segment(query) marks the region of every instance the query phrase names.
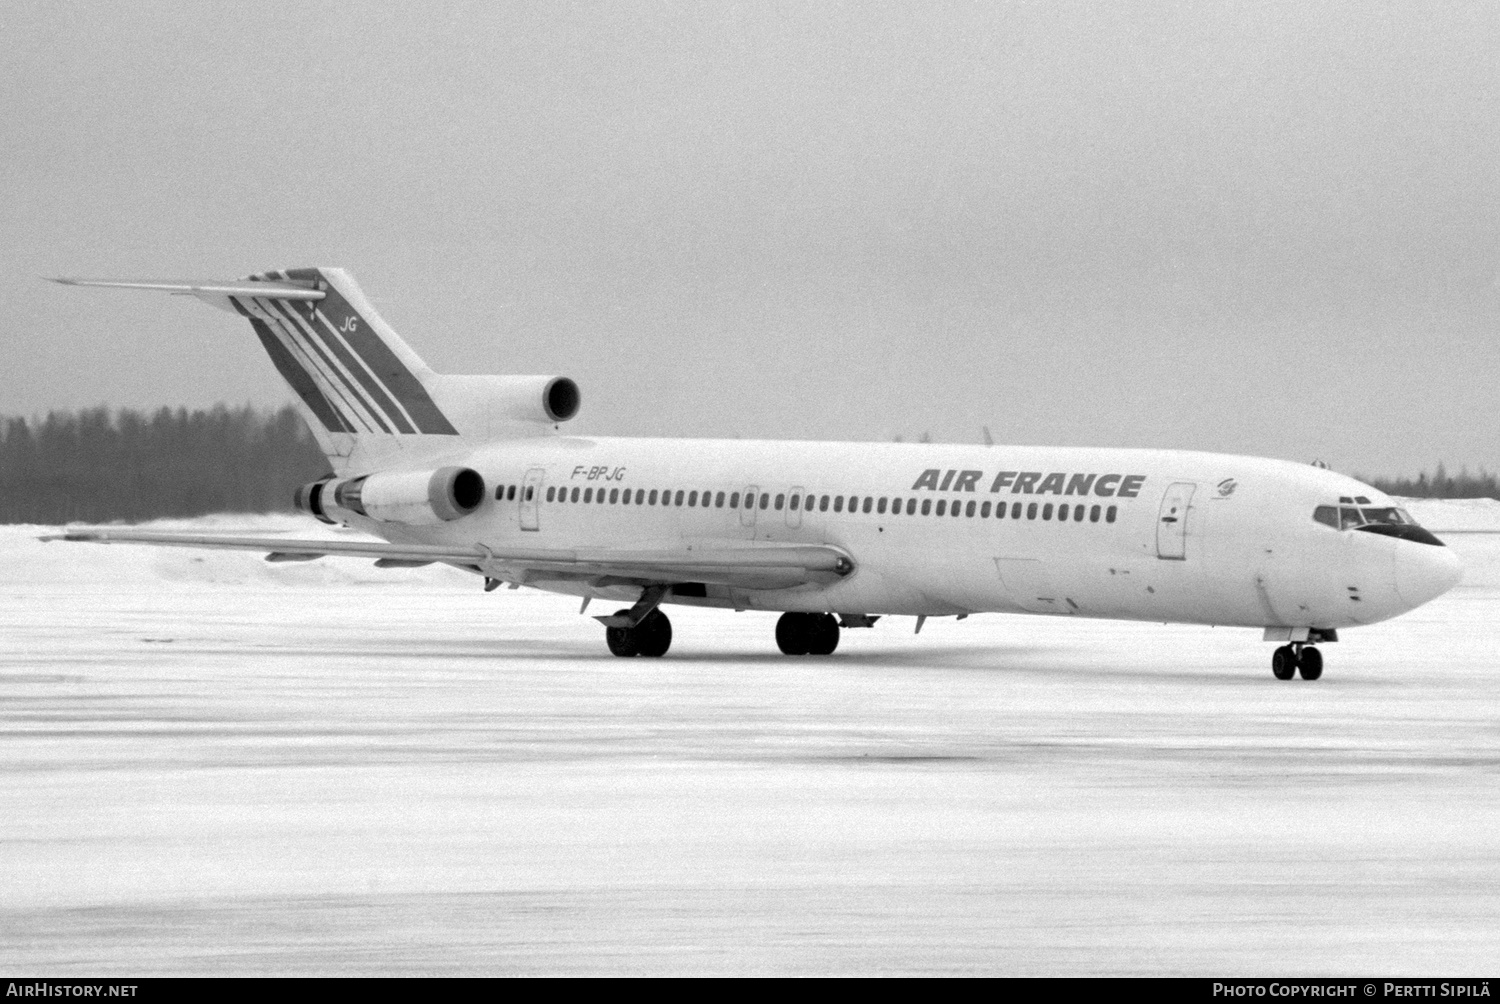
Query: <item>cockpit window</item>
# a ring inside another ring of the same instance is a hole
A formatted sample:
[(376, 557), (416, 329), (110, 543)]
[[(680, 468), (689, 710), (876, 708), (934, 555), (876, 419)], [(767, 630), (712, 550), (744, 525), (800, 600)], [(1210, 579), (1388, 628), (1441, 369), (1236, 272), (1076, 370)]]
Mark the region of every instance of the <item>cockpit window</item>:
[(1358, 508), (1351, 506), (1336, 507), (1329, 505), (1316, 507), (1313, 517), (1316, 521), (1337, 529), (1353, 529), (1372, 524), (1403, 525), (1416, 525), (1416, 521), (1404, 510), (1394, 507), (1370, 508)]
[(1410, 514), (1398, 507), (1358, 508), (1347, 505), (1339, 506), (1325, 505), (1314, 508), (1313, 519), (1317, 522), (1339, 530), (1359, 530), (1437, 546), (1443, 546), (1441, 541), (1428, 531), (1420, 527)]

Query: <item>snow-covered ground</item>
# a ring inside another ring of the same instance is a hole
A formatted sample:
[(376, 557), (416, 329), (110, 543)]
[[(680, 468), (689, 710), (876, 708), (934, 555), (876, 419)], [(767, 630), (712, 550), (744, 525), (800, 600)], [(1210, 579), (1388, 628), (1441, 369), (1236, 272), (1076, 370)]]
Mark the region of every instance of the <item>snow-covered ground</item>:
[[(664, 660), (614, 660), (574, 600), (521, 590), (483, 594), (475, 577), (444, 569), (382, 571), (348, 559), (272, 566), (250, 555), (36, 542), (37, 527), (0, 527), (0, 964), (25, 974), (306, 973), (892, 973), (1490, 974), (1500, 963), (1500, 617), (1500, 536), (1452, 534), (1470, 573), (1455, 591), (1402, 619), (1343, 634), (1319, 683), (1274, 681), (1257, 631), (1022, 617), (931, 621), (917, 638), (907, 617), (848, 633), (832, 659), (788, 659), (775, 653), (772, 615), (671, 609), (677, 641)], [(1434, 529), (1500, 529), (1500, 503), (1411, 503), (1412, 512)], [(312, 534), (300, 519), (222, 517), (191, 526)]]

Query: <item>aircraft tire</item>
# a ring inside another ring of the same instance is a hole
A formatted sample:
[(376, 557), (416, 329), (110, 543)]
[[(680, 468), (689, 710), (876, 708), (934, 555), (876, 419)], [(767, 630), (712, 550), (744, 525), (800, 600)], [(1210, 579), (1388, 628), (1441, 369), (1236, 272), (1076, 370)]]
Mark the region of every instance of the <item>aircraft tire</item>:
[(793, 612), (786, 612), (778, 620), (775, 631), (777, 645), (783, 654), (795, 656), (808, 654), (810, 649), (811, 618), (808, 614)]
[[(641, 637), (637, 629), (625, 627), (607, 627), (606, 632), (606, 642), (612, 654), (618, 657), (633, 657), (640, 654), (640, 645)], [(629, 613), (628, 608), (616, 611), (616, 615), (624, 615)]]
[(638, 639), (638, 654), (647, 657), (661, 657), (669, 650), (673, 637), (671, 624), (669, 618), (659, 610), (654, 610), (634, 629)]
[(808, 654), (817, 655), (831, 655), (836, 649), (840, 639), (840, 629), (836, 618), (831, 613), (809, 615), (808, 634)]
[(1298, 669), (1303, 680), (1312, 681), (1319, 679), (1323, 670), (1323, 659), (1320, 651), (1312, 646), (1308, 646), (1303, 648), (1298, 658)]
[(1298, 661), (1293, 647), (1288, 645), (1277, 648), (1273, 654), (1272, 665), (1273, 674), (1279, 680), (1291, 680), (1295, 674)]

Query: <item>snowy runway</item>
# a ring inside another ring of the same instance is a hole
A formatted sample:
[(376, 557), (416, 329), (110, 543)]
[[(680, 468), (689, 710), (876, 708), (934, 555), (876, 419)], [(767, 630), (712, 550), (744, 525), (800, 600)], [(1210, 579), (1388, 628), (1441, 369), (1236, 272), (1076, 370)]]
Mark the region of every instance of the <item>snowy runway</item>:
[[(526, 591), (482, 594), (477, 579), (452, 570), (379, 571), (358, 560), (270, 566), (255, 556), (34, 542), (35, 528), (0, 528), (0, 570), (0, 958), (10, 971), (40, 974), (897, 973), (1481, 974), (1500, 964), (1500, 658), (1500, 537), (1451, 536), (1470, 577), (1446, 597), (1393, 622), (1344, 633), (1319, 683), (1273, 681), (1257, 631), (996, 616), (931, 621), (917, 638), (908, 617), (847, 633), (835, 657), (790, 659), (775, 653), (772, 615), (670, 608), (677, 640), (666, 659), (614, 660), (574, 600)], [(1489, 508), (1430, 505), (1417, 513), (1430, 526), (1499, 525)]]

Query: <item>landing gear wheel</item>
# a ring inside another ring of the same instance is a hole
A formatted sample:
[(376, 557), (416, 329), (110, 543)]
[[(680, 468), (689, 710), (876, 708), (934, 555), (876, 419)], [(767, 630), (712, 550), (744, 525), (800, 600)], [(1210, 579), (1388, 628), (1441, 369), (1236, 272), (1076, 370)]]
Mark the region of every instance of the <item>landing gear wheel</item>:
[(810, 615), (802, 613), (786, 612), (778, 620), (775, 631), (776, 642), (781, 652), (787, 655), (805, 655), (809, 653), (809, 625)]
[(1273, 654), (1272, 665), (1273, 674), (1279, 680), (1291, 680), (1295, 674), (1298, 662), (1297, 655), (1292, 646), (1288, 645), (1277, 648)]
[(1323, 667), (1323, 659), (1319, 650), (1311, 646), (1305, 646), (1298, 655), (1298, 669), (1302, 678), (1308, 681), (1315, 681), (1322, 675)]
[[(621, 657), (643, 656), (648, 657), (660, 657), (669, 650), (672, 639), (672, 628), (666, 615), (654, 609), (634, 627), (606, 627), (606, 642), (612, 654)], [(616, 611), (617, 616), (628, 615), (629, 610)]]
[(647, 657), (660, 657), (669, 650), (672, 640), (672, 629), (668, 617), (659, 610), (654, 610), (633, 629), (638, 636), (639, 655)]
[(788, 655), (829, 655), (838, 647), (840, 631), (837, 619), (832, 614), (787, 612), (779, 619), (776, 628), (776, 641), (781, 651)]
[[(635, 629), (624, 627), (607, 627), (606, 632), (606, 642), (612, 654), (619, 657), (633, 657), (640, 654), (639, 644), (640, 638)], [(616, 612), (617, 616), (625, 615), (629, 613), (628, 609), (623, 609)]]
[(808, 629), (808, 655), (828, 655), (836, 651), (840, 638), (840, 632), (837, 620), (832, 614), (810, 614)]

